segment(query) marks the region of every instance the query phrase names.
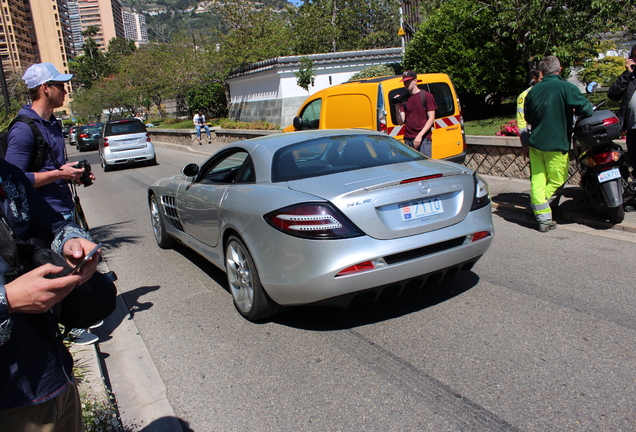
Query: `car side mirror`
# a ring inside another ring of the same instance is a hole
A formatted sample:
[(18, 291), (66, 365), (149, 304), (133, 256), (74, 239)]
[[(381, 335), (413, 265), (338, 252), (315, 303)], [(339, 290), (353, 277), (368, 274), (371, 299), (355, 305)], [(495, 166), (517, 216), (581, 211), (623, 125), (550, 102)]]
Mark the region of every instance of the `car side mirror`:
[(599, 85), (598, 82), (592, 81), (587, 85), (586, 90), (587, 93), (594, 93)]
[(302, 130), (303, 127), (302, 118), (298, 116), (295, 116), (293, 120), (293, 125), (296, 130)]
[(200, 169), (198, 165), (194, 163), (190, 163), (183, 168), (182, 171), (183, 174), (188, 177), (194, 177), (198, 174)]

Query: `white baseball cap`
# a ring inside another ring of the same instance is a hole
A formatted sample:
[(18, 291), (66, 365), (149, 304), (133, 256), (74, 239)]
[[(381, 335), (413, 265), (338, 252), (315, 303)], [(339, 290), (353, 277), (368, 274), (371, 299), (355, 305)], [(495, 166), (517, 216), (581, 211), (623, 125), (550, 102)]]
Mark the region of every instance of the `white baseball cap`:
[(46, 82), (52, 81), (61, 82), (66, 82), (72, 79), (74, 75), (72, 74), (61, 74), (52, 63), (41, 63), (33, 65), (28, 68), (22, 78), (30, 90)]

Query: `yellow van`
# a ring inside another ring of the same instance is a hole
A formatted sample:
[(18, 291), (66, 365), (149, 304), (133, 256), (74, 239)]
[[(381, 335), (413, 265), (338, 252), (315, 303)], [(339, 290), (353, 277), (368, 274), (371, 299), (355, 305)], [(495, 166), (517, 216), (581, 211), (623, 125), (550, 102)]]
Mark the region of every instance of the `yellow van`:
[[(309, 97), (301, 107), (292, 124), (282, 131), (287, 132), (314, 129), (362, 128), (380, 131), (403, 141), (403, 126), (397, 123), (397, 109), (394, 102), (398, 96), (407, 96), (407, 91), (401, 81), (402, 76), (384, 76), (353, 81), (330, 87), (317, 92)], [(432, 141), (433, 145), (432, 155), (433, 159), (444, 159), (463, 164), (466, 153), (466, 142), (461, 111), (457, 95), (450, 79), (447, 74), (417, 74), (419, 87), (432, 93), (437, 105)]]

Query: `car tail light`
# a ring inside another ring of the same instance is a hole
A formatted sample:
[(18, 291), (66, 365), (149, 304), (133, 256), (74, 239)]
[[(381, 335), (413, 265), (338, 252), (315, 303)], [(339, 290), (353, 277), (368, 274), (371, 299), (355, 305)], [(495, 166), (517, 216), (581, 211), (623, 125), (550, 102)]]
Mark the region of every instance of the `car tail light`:
[(146, 140), (147, 142), (151, 142), (150, 134), (148, 133), (146, 133)]
[(384, 259), (378, 258), (379, 259), (371, 260), (367, 261), (353, 265), (342, 270), (334, 277), (344, 276), (352, 274), (364, 272), (380, 268), (387, 267), (388, 265)]
[(387, 124), (386, 119), (386, 113), (384, 109), (380, 109), (378, 115), (378, 131), (386, 133), (388, 132)]
[(104, 137), (103, 140), (103, 147), (107, 147), (109, 146), (108, 139), (109, 138)]
[(88, 138), (88, 135), (86, 134), (80, 134), (80, 138)]
[(489, 204), (490, 200), (488, 186), (484, 179), (480, 176), (474, 173), (475, 189), (475, 197), (474, 195), (471, 211), (479, 209)]
[(589, 158), (584, 159), (583, 163), (589, 167), (593, 167), (599, 165), (603, 165), (616, 162), (621, 158), (622, 154), (620, 151), (612, 151), (608, 152), (605, 152), (597, 154)]
[(481, 231), (476, 233), (475, 233), (469, 238), (469, 242), (474, 242), (490, 236), (491, 234), (491, 232), (487, 231)]
[(289, 235), (302, 238), (320, 240), (327, 240), (356, 237), (364, 234), (343, 215), (337, 210), (327, 203), (304, 203), (283, 208), (269, 213), (264, 216), (265, 221), (278, 230)]

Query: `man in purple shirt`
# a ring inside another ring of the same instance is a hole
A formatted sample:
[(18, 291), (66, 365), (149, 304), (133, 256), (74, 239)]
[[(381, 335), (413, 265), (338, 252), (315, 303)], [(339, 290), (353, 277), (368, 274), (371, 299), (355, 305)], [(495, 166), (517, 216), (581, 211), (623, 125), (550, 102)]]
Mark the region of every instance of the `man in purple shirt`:
[[(22, 121), (15, 121), (9, 131), (6, 161), (21, 169), (40, 195), (48, 202), (51, 207), (69, 221), (74, 219), (74, 201), (69, 184), (71, 181), (79, 183), (85, 168), (75, 168), (76, 162), (67, 163), (65, 143), (61, 126), (53, 114), (55, 109), (63, 105), (67, 92), (64, 84), (73, 78), (73, 74), (61, 74), (52, 63), (41, 63), (30, 66), (22, 78), (29, 89), (32, 105), (25, 105), (17, 115), (27, 117), (35, 123), (42, 137), (48, 144), (47, 155), (43, 166), (33, 173), (29, 168), (36, 141), (33, 131), (29, 125)], [(83, 329), (72, 329), (69, 336), (74, 343), (84, 345), (97, 342), (99, 338)], [(94, 180), (92, 172), (89, 177)]]

